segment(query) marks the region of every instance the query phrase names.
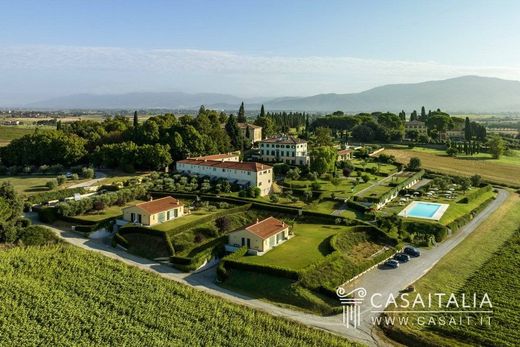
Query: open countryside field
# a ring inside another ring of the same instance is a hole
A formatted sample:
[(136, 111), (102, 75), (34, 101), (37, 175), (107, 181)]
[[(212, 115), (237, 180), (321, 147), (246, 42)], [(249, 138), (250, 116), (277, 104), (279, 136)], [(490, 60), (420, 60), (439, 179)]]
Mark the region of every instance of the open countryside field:
[[(56, 181), (56, 175), (28, 175), (26, 176), (12, 176), (8, 177), (4, 176), (0, 176), (0, 184), (3, 182), (10, 182), (18, 193), (28, 195), (49, 191), (45, 184), (49, 181)], [(87, 181), (88, 180), (69, 180), (61, 186), (56, 188), (55, 190), (59, 190), (64, 189), (72, 185)]]
[[(396, 325), (392, 328), (392, 337), (406, 339), (407, 344), (412, 343), (416, 345), (457, 346), (479, 345), (496, 346), (515, 346), (520, 338), (517, 327), (520, 323), (517, 312), (520, 306), (518, 294), (519, 287), (518, 280), (520, 276), (518, 263), (518, 230), (520, 223), (520, 197), (513, 193), (508, 200), (459, 245), (436, 264), (427, 274), (414, 284), (416, 291), (425, 297), (430, 293), (467, 293), (475, 291), (481, 294), (487, 292), (494, 305), (491, 326), (458, 326), (452, 329), (446, 326), (431, 327), (415, 324), (416, 320), (409, 320), (414, 324)], [(410, 303), (414, 300), (415, 294), (409, 296)], [(511, 239), (510, 244), (505, 243)]]
[(267, 345), (317, 345), (340, 346), (350, 345), (348, 341), (339, 337), (245, 307), (235, 305), (194, 289), (93, 253), (66, 245), (28, 248), (18, 247), (0, 251), (0, 298), (2, 333), (2, 341), (9, 341), (9, 345), (30, 346), (57, 345), (143, 345), (152, 346), (179, 345), (255, 345), (260, 341)]
[(10, 143), (13, 139), (19, 138), (27, 134), (30, 134), (34, 132), (34, 128), (29, 127), (9, 126), (0, 126), (0, 146), (5, 146)]
[(424, 168), (434, 171), (448, 174), (470, 176), (478, 174), (486, 180), (493, 182), (515, 186), (520, 186), (520, 151), (514, 151), (515, 156), (504, 156), (497, 160), (491, 158), (490, 154), (481, 154), (477, 156), (463, 156), (455, 158), (448, 156), (444, 151), (440, 150), (417, 148), (410, 149), (406, 148), (386, 149), (383, 153), (396, 156), (397, 160), (403, 163), (408, 163), (411, 157), (416, 157), (420, 158)]

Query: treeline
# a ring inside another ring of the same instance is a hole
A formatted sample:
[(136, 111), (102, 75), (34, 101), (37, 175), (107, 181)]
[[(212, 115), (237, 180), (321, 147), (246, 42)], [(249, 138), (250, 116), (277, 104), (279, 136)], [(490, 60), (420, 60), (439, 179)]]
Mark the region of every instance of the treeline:
[(312, 122), (310, 128), (313, 130), (324, 127), (332, 129), (336, 136), (342, 137), (345, 141), (349, 140), (348, 134), (350, 133), (354, 140), (363, 142), (378, 141), (385, 142), (402, 139), (404, 135), (404, 121), (398, 115), (387, 112), (375, 112), (370, 114), (362, 113), (355, 115), (345, 115), (336, 111), (334, 114), (318, 118)]
[[(14, 166), (36, 166), (60, 164), (66, 166), (81, 164), (94, 164), (101, 167), (119, 168), (129, 172), (136, 169), (155, 170), (161, 169), (171, 164), (173, 160), (179, 160), (187, 157), (223, 153), (238, 149), (242, 150), (251, 147), (251, 141), (247, 139), (249, 128), (244, 135), (238, 124), (246, 121), (242, 105), (237, 116), (207, 109), (202, 106), (196, 116), (187, 115), (179, 117), (172, 114), (166, 114), (149, 118), (143, 122), (139, 121), (138, 113), (134, 113), (133, 119), (121, 116), (108, 117), (100, 122), (89, 120), (80, 120), (68, 123), (56, 122), (56, 130), (40, 130), (13, 141), (7, 146), (0, 149), (0, 164), (7, 167)], [(265, 113), (263, 106), (255, 122), (264, 127), (264, 136), (272, 136), (279, 132), (304, 126), (308, 116), (303, 113)]]

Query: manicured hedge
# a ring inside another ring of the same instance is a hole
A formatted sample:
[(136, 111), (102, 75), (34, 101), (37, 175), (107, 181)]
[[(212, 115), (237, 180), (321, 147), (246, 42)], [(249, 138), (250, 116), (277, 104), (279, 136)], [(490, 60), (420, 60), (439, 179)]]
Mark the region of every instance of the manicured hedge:
[(351, 199), (348, 199), (346, 202), (347, 206), (355, 210), (363, 212), (366, 212), (371, 209), (370, 208), (366, 206)]
[(489, 192), (492, 190), (492, 186), (491, 185), (487, 185), (485, 186), (480, 188), (466, 195), (466, 196), (457, 202), (462, 203), (468, 203), (475, 200), (476, 199), (487, 192)]
[(41, 222), (48, 223), (53, 223), (57, 220), (59, 219), (58, 213), (56, 208), (54, 207), (43, 207), (38, 209), (37, 208), (38, 217)]
[(406, 232), (411, 233), (431, 235), (435, 237), (436, 242), (441, 242), (447, 237), (448, 233), (448, 228), (443, 225), (438, 223), (417, 221), (403, 220), (403, 227)]
[(229, 270), (227, 267), (227, 262), (230, 261), (237, 259), (243, 256), (247, 253), (248, 249), (247, 246), (242, 246), (242, 247), (236, 250), (235, 252), (228, 255), (222, 258), (217, 268), (217, 276), (220, 281), (225, 281), (229, 276)]
[[(252, 204), (244, 205), (232, 208), (205, 216), (193, 221), (177, 227), (171, 229), (166, 232), (169, 234), (178, 234), (198, 226), (216, 219), (220, 217), (236, 213), (248, 211), (251, 208)], [(150, 229), (146, 228), (146, 230), (156, 230), (151, 227)]]
[[(143, 227), (139, 226), (135, 226), (131, 225), (132, 226), (126, 226), (121, 228), (116, 234), (122, 236), (129, 234), (149, 234), (158, 236), (162, 237), (165, 241), (168, 249), (169, 249), (171, 255), (175, 254), (174, 248), (166, 232), (150, 228)], [(128, 247), (128, 241), (126, 247)]]
[(227, 240), (227, 235), (224, 235), (203, 244), (193, 249), (190, 253), (195, 253), (195, 256), (192, 257), (176, 256), (175, 255), (170, 257), (170, 261), (174, 267), (186, 272), (195, 270), (199, 268), (206, 260), (215, 255), (223, 254), (223, 247)]

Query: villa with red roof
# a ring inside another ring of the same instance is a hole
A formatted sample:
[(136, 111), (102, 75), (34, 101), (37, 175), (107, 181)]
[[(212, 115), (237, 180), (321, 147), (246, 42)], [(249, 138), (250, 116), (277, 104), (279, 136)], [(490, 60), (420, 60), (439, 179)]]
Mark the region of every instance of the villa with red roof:
[(146, 226), (151, 226), (182, 217), (184, 214), (184, 204), (178, 200), (170, 196), (137, 204), (136, 205), (127, 207), (123, 209), (123, 219), (129, 222), (140, 224)]
[(233, 251), (243, 246), (247, 246), (249, 254), (261, 255), (291, 238), (289, 231), (289, 225), (271, 216), (263, 220), (258, 220), (254, 223), (247, 226), (244, 229), (233, 232), (228, 235), (228, 243), (226, 246), (226, 250)]
[(273, 181), (273, 170), (271, 166), (255, 162), (245, 162), (225, 161), (188, 158), (190, 159), (181, 160), (176, 163), (176, 171), (185, 173), (211, 177), (212, 178), (224, 178), (233, 184), (237, 184), (244, 188), (251, 187), (258, 187), (260, 190), (260, 195), (264, 196), (270, 193)]

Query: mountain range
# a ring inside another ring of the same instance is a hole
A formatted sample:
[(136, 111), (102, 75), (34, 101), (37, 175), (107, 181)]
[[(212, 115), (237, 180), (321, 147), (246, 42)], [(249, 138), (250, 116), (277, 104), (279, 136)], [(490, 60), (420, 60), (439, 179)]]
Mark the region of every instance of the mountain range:
[(424, 105), (427, 109), (440, 109), (450, 112), (472, 112), (476, 113), (495, 112), (520, 112), (520, 81), (506, 80), (497, 78), (474, 76), (464, 76), (450, 79), (417, 83), (395, 84), (381, 86), (358, 93), (340, 94), (321, 94), (305, 97), (259, 98), (246, 99), (227, 94), (205, 93), (192, 94), (177, 92), (112, 94), (108, 95), (80, 94), (45, 100), (24, 106), (34, 108), (61, 109), (149, 109), (153, 108), (170, 109), (195, 109), (203, 104), (210, 108), (229, 110), (236, 110), (242, 100), (246, 103), (246, 110), (257, 109), (263, 103), (267, 110), (319, 112), (328, 112), (338, 110), (349, 112), (393, 111), (397, 112), (403, 109), (408, 111), (419, 108)]

